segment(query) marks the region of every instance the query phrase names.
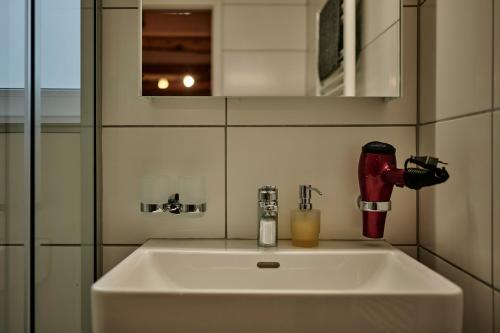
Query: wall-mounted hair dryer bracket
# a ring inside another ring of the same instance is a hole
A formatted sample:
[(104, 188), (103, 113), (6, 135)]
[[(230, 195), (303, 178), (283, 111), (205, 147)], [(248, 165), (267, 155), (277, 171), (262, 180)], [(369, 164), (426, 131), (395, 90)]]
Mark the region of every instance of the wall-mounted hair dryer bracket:
[(364, 201), (361, 199), (361, 195), (358, 195), (357, 200), (357, 206), (361, 211), (374, 212), (387, 212), (391, 210), (392, 208), (392, 202), (390, 201), (382, 201), (376, 202)]
[[(358, 176), (361, 195), (357, 198), (357, 206), (363, 213), (363, 235), (369, 238), (382, 238), (384, 234), (384, 228), (387, 212), (391, 210), (391, 195), (394, 186), (403, 187), (418, 190), (423, 187), (436, 185), (445, 182), (449, 177), (447, 170), (439, 165), (445, 163), (434, 157), (426, 156), (411, 156), (405, 161), (403, 169), (398, 168), (396, 162), (396, 150), (391, 144), (375, 141), (363, 145), (358, 167)], [(413, 163), (415, 167), (408, 167)]]

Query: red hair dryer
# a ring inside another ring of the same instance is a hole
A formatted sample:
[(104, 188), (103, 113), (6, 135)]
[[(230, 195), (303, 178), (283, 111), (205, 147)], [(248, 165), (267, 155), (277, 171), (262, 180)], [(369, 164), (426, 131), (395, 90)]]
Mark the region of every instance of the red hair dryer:
[[(450, 176), (444, 167), (438, 168), (439, 163), (446, 164), (433, 157), (423, 156), (412, 156), (405, 161), (404, 169), (398, 169), (396, 162), (396, 149), (390, 144), (375, 141), (367, 144), (362, 147), (362, 151), (359, 162), (358, 172), (360, 191), (361, 195), (358, 199), (358, 205), (363, 215), (363, 236), (370, 238), (382, 238), (384, 234), (385, 221), (387, 213), (391, 208), (391, 203), (390, 199), (394, 185), (401, 187), (407, 187), (416, 190), (426, 186), (431, 186), (445, 182)], [(417, 166), (413, 168), (407, 167), (411, 163)]]

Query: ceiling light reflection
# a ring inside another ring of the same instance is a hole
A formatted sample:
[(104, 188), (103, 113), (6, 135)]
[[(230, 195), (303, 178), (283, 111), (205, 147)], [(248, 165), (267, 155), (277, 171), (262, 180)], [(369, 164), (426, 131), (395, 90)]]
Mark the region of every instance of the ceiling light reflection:
[(160, 78), (158, 81), (158, 88), (163, 90), (168, 88), (169, 86), (169, 81), (165, 78)]
[(194, 77), (190, 75), (186, 75), (185, 77), (184, 75), (183, 82), (184, 86), (188, 88), (192, 87), (195, 83), (195, 81)]

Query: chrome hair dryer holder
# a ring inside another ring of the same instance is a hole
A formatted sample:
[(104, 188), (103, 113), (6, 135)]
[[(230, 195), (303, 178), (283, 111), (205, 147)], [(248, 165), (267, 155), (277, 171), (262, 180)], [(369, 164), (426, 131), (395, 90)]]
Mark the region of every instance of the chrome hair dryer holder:
[(179, 194), (175, 193), (169, 197), (167, 203), (160, 204), (144, 203), (141, 202), (140, 206), (141, 212), (148, 213), (169, 213), (177, 215), (182, 214), (201, 214), (206, 212), (207, 207), (207, 203), (191, 204), (184, 204), (180, 202)]
[(374, 202), (364, 201), (361, 199), (361, 195), (358, 195), (357, 200), (357, 206), (360, 211), (373, 212), (386, 212), (391, 211), (392, 207), (392, 202), (390, 201), (380, 201)]

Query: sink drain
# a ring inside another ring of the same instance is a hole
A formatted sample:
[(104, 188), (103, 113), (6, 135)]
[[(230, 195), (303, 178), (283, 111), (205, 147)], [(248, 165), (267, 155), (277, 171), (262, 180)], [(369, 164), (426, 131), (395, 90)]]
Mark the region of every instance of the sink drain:
[(258, 268), (278, 268), (280, 267), (280, 263), (278, 262), (258, 262), (257, 265)]

